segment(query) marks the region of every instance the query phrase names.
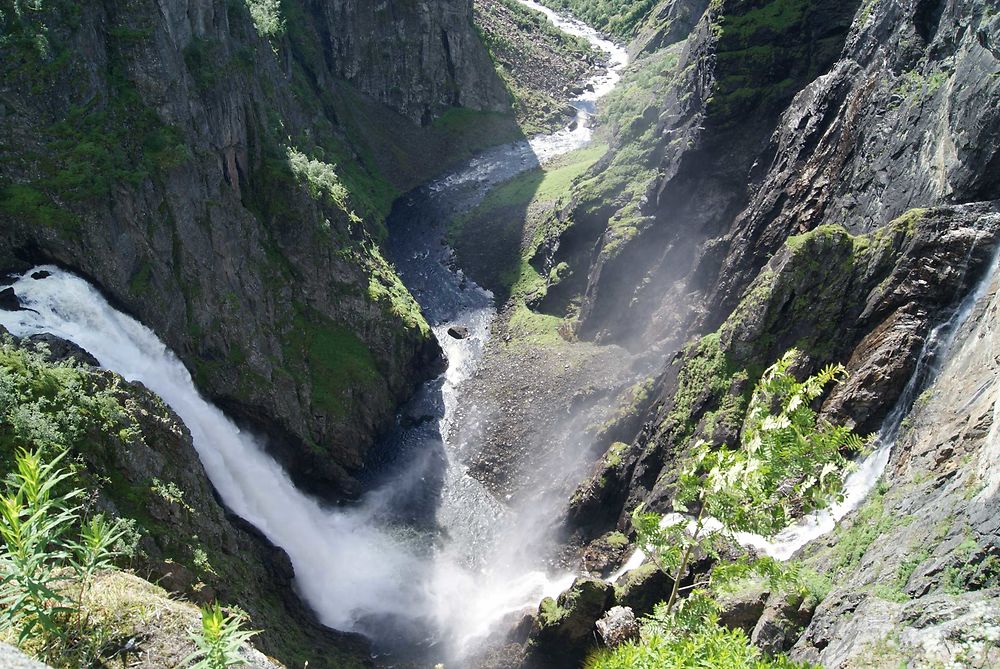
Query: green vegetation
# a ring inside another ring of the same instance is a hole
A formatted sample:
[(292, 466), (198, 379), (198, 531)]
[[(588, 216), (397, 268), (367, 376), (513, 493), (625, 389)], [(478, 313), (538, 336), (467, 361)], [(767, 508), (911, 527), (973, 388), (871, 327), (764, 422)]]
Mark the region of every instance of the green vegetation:
[(811, 665), (793, 662), (783, 656), (772, 658), (768, 657), (753, 645), (742, 630), (728, 630), (711, 620), (681, 633), (671, 629), (646, 628), (642, 642), (625, 644), (616, 649), (601, 651), (590, 657), (585, 665), (586, 669), (805, 669)]
[(240, 648), (259, 632), (241, 630), (246, 618), (240, 611), (225, 616), (220, 606), (216, 602), (213, 606), (201, 608), (201, 633), (194, 633), (190, 636), (198, 648), (184, 663), (193, 662), (189, 669), (225, 669), (231, 666), (247, 664), (240, 654)]
[(894, 95), (899, 96), (901, 100), (911, 104), (918, 104), (931, 97), (943, 86), (947, 83), (951, 75), (944, 70), (936, 69), (924, 74), (917, 70), (911, 70), (902, 73), (892, 91)]
[(661, 135), (658, 125), (661, 104), (668, 89), (680, 80), (677, 68), (680, 50), (675, 46), (644, 57), (631, 65), (619, 85), (603, 102), (600, 112), (600, 120), (614, 138), (615, 149), (606, 163), (580, 181), (574, 192), (579, 202), (578, 215), (607, 220), (609, 227), (601, 253), (612, 258), (652, 220), (642, 212), (641, 203), (649, 185), (656, 177), (662, 156)]
[[(566, 224), (551, 213), (565, 205), (574, 184), (608, 150), (606, 145), (596, 144), (558, 158), (540, 168), (526, 172), (492, 190), (474, 210), (452, 221), (449, 231), (449, 240), (464, 266), (470, 267), (473, 278), (495, 294), (500, 304), (513, 297), (518, 308), (514, 317), (527, 334), (559, 336), (555, 332), (562, 319), (533, 313), (523, 305), (526, 300), (543, 296), (550, 282), (550, 274), (532, 263), (540, 247), (565, 229)], [(492, 240), (488, 248), (482, 245), (481, 240), (487, 236)]]
[(566, 122), (566, 95), (562, 88), (564, 82), (581, 81), (597, 57), (597, 53), (586, 40), (560, 31), (542, 14), (526, 7), (515, 0), (480, 0), (474, 3), (476, 24), (493, 61), (498, 74), (510, 93), (514, 114), (523, 132), (529, 135), (558, 128)]
[(285, 22), (281, 15), (281, 0), (245, 0), (247, 7), (256, 30), (262, 38), (275, 38), (283, 34), (285, 30)]
[(13, 630), (17, 644), (53, 664), (66, 668), (88, 666), (100, 662), (102, 633), (91, 629), (82, 605), (93, 580), (100, 572), (108, 569), (116, 555), (114, 547), (124, 533), (123, 524), (107, 522), (101, 514), (83, 521), (81, 504), (85, 491), (78, 488), (62, 492), (72, 473), (60, 467), (65, 451), (50, 459), (43, 456), (41, 450), (31, 451), (21, 450), (16, 454), (14, 469), (6, 477), (4, 494), (0, 496), (0, 574), (0, 635)]
[[(157, 112), (147, 104), (125, 73), (126, 55), (141, 32), (115, 27), (109, 32), (107, 73), (108, 93), (59, 110), (50, 121), (38, 119), (41, 151), (23, 151), (25, 173), (33, 175), (32, 179), (16, 182), (0, 179), (0, 215), (6, 214), (34, 225), (49, 226), (65, 232), (73, 232), (79, 220), (70, 208), (77, 203), (91, 204), (108, 198), (116, 185), (135, 186), (152, 177), (179, 166), (192, 158), (179, 129), (162, 122)], [(79, 5), (60, 0), (51, 2), (16, 3), (23, 11), (0, 13), (0, 23), (11, 22), (11, 31), (0, 40), (0, 52), (11, 64), (11, 81), (29, 87), (35, 95), (43, 95), (62, 83), (68, 71), (75, 69), (72, 48), (62, 34), (48, 29), (48, 24), (71, 28), (78, 24)]]
[[(844, 473), (849, 464), (843, 453), (862, 450), (866, 442), (846, 428), (819, 419), (811, 404), (831, 384), (839, 381), (846, 375), (842, 366), (830, 366), (800, 384), (789, 371), (799, 354), (793, 349), (764, 373), (754, 392), (743, 425), (740, 448), (714, 447), (703, 441), (693, 446), (689, 463), (678, 478), (673, 508), (680, 514), (689, 514), (689, 507), (695, 507), (693, 530), (688, 517), (662, 527), (658, 514), (643, 514), (639, 508), (632, 516), (642, 545), (647, 546), (655, 563), (673, 575), (674, 588), (665, 610), (670, 615), (692, 553), (701, 550), (717, 555), (719, 534), (736, 546), (735, 532), (748, 532), (771, 538), (799, 517), (840, 498)], [(722, 529), (703, 535), (708, 517), (720, 523)], [(769, 574), (774, 570), (774, 561), (764, 560), (748, 566), (762, 568)], [(712, 577), (721, 576), (717, 568)]]
[(334, 165), (309, 157), (294, 147), (286, 147), (286, 153), (289, 167), (292, 173), (299, 182), (306, 186), (311, 196), (316, 199), (326, 198), (349, 217), (352, 221), (360, 222), (360, 218), (350, 210), (348, 201), (349, 193), (347, 189), (341, 182), (335, 170)]
[(711, 447), (703, 441), (696, 444), (677, 482), (673, 505), (678, 518), (667, 522), (659, 514), (643, 513), (641, 507), (632, 514), (638, 545), (644, 548), (657, 567), (670, 574), (673, 584), (668, 600), (658, 606), (644, 627), (642, 641), (599, 653), (586, 665), (594, 669), (614, 669), (618, 667), (800, 667), (783, 657), (769, 658), (752, 646), (743, 632), (726, 630), (718, 625), (719, 602), (713, 594), (755, 575), (768, 580), (773, 589), (793, 588), (798, 599), (823, 597), (830, 584), (805, 574), (797, 565), (781, 565), (771, 558), (742, 556), (734, 561), (718, 562), (707, 575), (696, 576), (691, 594), (681, 598), (682, 585), (695, 553), (720, 561), (723, 548), (739, 545), (735, 533), (748, 532), (771, 538), (801, 514), (808, 513), (840, 498), (847, 461), (842, 453), (861, 450), (866, 442), (846, 428), (819, 419), (812, 405), (829, 384), (842, 380), (844, 368), (833, 365), (800, 383), (789, 371), (799, 354), (793, 349), (766, 371), (755, 389), (747, 411), (738, 448)]
[(335, 418), (344, 418), (352, 404), (351, 397), (361, 392), (366, 398), (372, 392), (388, 392), (371, 351), (352, 331), (305, 307), (300, 305), (289, 330), (285, 335), (285, 360), (295, 373), (301, 375), (301, 380), (307, 379), (313, 393), (312, 404), (317, 411)]
[(850, 526), (837, 528), (837, 540), (833, 550), (833, 561), (831, 567), (834, 572), (845, 573), (854, 568), (864, 556), (870, 546), (884, 533), (900, 521), (886, 512), (885, 505), (886, 485), (881, 481), (857, 513)]
[(636, 29), (656, 5), (659, 0), (540, 0), (540, 3), (558, 11), (567, 12), (599, 30), (619, 39), (626, 41), (635, 33)]

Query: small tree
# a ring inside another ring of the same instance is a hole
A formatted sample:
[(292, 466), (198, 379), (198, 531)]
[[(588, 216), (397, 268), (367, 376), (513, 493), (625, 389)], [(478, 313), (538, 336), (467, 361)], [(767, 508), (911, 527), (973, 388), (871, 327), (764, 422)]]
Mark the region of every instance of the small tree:
[(225, 669), (232, 666), (248, 664), (239, 652), (240, 647), (260, 632), (241, 629), (246, 617), (239, 612), (227, 616), (223, 614), (221, 607), (217, 604), (201, 608), (201, 618), (202, 628), (199, 633), (192, 633), (191, 637), (198, 649), (185, 660), (185, 664), (192, 662), (190, 669)]
[[(847, 374), (842, 365), (829, 366), (801, 383), (788, 371), (799, 353), (792, 349), (764, 373), (751, 399), (738, 448), (713, 448), (703, 440), (695, 445), (690, 461), (678, 478), (674, 504), (675, 516), (666, 524), (659, 514), (643, 513), (641, 506), (632, 514), (639, 541), (657, 565), (673, 577), (673, 588), (660, 616), (674, 615), (682, 581), (694, 554), (701, 549), (718, 557), (721, 544), (736, 545), (738, 533), (751, 533), (770, 539), (800, 516), (842, 499), (843, 478), (850, 465), (845, 454), (862, 450), (870, 440), (859, 437), (849, 429), (818, 418), (812, 404), (829, 384), (840, 382)], [(754, 572), (776, 579), (784, 574), (775, 560), (760, 558), (753, 561), (741, 560), (715, 568), (709, 580), (722, 581)]]

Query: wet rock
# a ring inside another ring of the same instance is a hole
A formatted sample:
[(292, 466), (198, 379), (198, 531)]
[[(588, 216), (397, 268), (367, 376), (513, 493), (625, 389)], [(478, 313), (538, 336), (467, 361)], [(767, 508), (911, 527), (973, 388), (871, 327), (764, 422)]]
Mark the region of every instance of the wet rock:
[(614, 606), (596, 624), (596, 628), (603, 642), (610, 648), (615, 648), (626, 643), (638, 640), (640, 633), (640, 626), (632, 610), (626, 607)]
[(48, 333), (28, 336), (27, 340), (36, 344), (41, 344), (48, 348), (50, 359), (57, 361), (70, 359), (74, 359), (81, 364), (93, 367), (100, 367), (99, 361), (92, 355), (84, 349), (76, 344)]
[(467, 327), (458, 325), (460, 326), (452, 326), (448, 328), (447, 333), (450, 337), (458, 340), (462, 340), (466, 339), (471, 335), (470, 331)]
[(628, 538), (620, 532), (611, 532), (593, 541), (584, 549), (582, 557), (582, 565), (584, 570), (598, 576), (606, 576), (623, 562), (630, 545)]
[(47, 278), (51, 276), (51, 272), (44, 270), (39, 270), (31, 274), (31, 278), (37, 280), (41, 280)]
[(8, 311), (18, 311), (22, 309), (20, 302), (12, 287), (8, 287), (0, 291), (0, 309)]
[(614, 586), (598, 579), (581, 578), (576, 580), (571, 588), (560, 595), (557, 599), (547, 598), (540, 605), (529, 639), (525, 667), (553, 669), (576, 669), (594, 645), (595, 624), (611, 606), (614, 596)]
[(616, 604), (630, 608), (638, 615), (644, 615), (652, 612), (655, 605), (668, 599), (673, 586), (673, 579), (653, 563), (646, 563), (627, 573), (619, 580), (619, 584), (616, 588)]

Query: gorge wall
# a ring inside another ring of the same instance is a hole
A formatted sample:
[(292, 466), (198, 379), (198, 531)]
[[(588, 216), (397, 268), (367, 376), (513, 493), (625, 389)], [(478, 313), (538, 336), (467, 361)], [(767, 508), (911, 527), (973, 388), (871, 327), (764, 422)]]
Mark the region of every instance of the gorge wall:
[(395, 196), (465, 154), (476, 143), (515, 133), (507, 95), (472, 25), (471, 0), (387, 3), (212, 0), (113, 1), (84, 6), (63, 0), (45, 0), (37, 8), (3, 9), (0, 55), (5, 63), (0, 88), (0, 223), (2, 265), (11, 269), (50, 260), (88, 276), (116, 302), (152, 327), (184, 360), (205, 392), (256, 427), (281, 436), (284, 460), (301, 480), (322, 483), (326, 494), (355, 494), (355, 477), (376, 435), (390, 423), (398, 403), (439, 366), (439, 351), (415, 303), (379, 252), (383, 221)]
[[(810, 373), (833, 361), (846, 364), (850, 379), (823, 399), (822, 414), (866, 433), (876, 432), (902, 397), (904, 413), (911, 408), (903, 394), (938, 326), (949, 320), (994, 264), (1000, 233), (1000, 184), (997, 180), (1000, 86), (1000, 18), (990, 3), (958, 0), (825, 3), (794, 0), (701, 2), (680, 0), (657, 3), (627, 31), (635, 60), (601, 112), (611, 149), (568, 188), (525, 259), (546, 282), (530, 305), (538, 314), (562, 317), (564, 336), (627, 347), (666, 360), (649, 378), (624, 392), (612, 420), (587, 428), (605, 454), (569, 502), (568, 525), (584, 541), (595, 539), (583, 556), (603, 575), (606, 565), (611, 530), (630, 532), (629, 514), (638, 504), (668, 512), (679, 462), (694, 441), (737, 444), (749, 395), (763, 370), (792, 346), (804, 352), (797, 373)], [(957, 620), (981, 622), (995, 616), (995, 556), (1000, 540), (982, 510), (990, 503), (993, 477), (986, 466), (996, 429), (992, 408), (989, 287), (932, 389), (923, 396), (907, 421), (880, 489), (835, 533), (798, 556), (837, 584), (815, 613), (766, 596), (747, 630), (766, 649), (833, 666), (869, 666), (874, 653), (888, 662), (936, 662), (982, 638), (961, 634)], [(663, 591), (649, 571), (619, 591)], [(975, 397), (953, 401), (959, 385)], [(920, 373), (917, 388), (934, 379)], [(541, 613), (534, 629), (546, 631)]]

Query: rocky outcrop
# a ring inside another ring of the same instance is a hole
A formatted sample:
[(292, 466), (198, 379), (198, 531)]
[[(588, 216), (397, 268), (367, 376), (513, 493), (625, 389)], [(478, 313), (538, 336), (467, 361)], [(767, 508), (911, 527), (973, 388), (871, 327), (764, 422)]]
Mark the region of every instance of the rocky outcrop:
[(1000, 661), (995, 645), (1000, 595), (1000, 538), (996, 516), (998, 431), (997, 408), (1000, 404), (996, 386), (1000, 345), (996, 325), (1000, 284), (995, 274), (983, 289), (942, 362), (937, 378), (918, 400), (894, 446), (882, 486), (828, 539), (806, 549), (807, 563), (832, 575), (834, 585), (792, 651), (794, 656), (831, 666), (862, 666), (877, 648), (890, 663), (923, 666), (964, 656), (984, 667)]
[(602, 529), (601, 522), (614, 508), (619, 526), (626, 527), (629, 512), (641, 502), (667, 508), (675, 463), (692, 440), (701, 438), (716, 443), (736, 443), (746, 402), (759, 373), (789, 348), (798, 347), (807, 355), (799, 372), (806, 373), (833, 361), (846, 360), (850, 377), (825, 400), (824, 414), (835, 421), (852, 423), (861, 434), (875, 431), (893, 407), (916, 368), (918, 359), (932, 328), (948, 319), (988, 266), (1000, 236), (1000, 210), (993, 204), (946, 207), (909, 213), (885, 229), (854, 237), (843, 228), (828, 226), (789, 239), (749, 289), (743, 301), (717, 331), (688, 346), (670, 364), (651, 420), (627, 449), (614, 445), (615, 457), (598, 463), (590, 480), (582, 485), (573, 499), (570, 518), (580, 526)]
[(321, 35), (323, 52), (332, 74), (416, 122), (427, 125), (448, 109), (458, 107), (484, 111), (505, 112), (509, 110), (509, 100), (475, 31), (471, 29), (472, 0), (424, 0), (417, 2), (393, 0), (383, 3), (359, 2), (355, 0), (336, 0), (332, 2), (308, 0), (305, 8), (322, 17), (323, 23), (318, 28)]
[(587, 654), (594, 646), (594, 633), (596, 624), (611, 606), (614, 596), (614, 587), (602, 580), (581, 578), (555, 600), (550, 598), (543, 600), (539, 607), (528, 641), (526, 658), (521, 666), (525, 668), (568, 669), (579, 666)]
[(556, 29), (545, 15), (526, 7), (516, 0), (476, 0), (474, 4), (476, 24), (482, 34), (498, 73), (512, 96), (515, 115), (525, 134), (530, 135), (540, 132), (557, 130), (567, 124), (577, 112), (568, 102), (583, 91), (581, 83), (600, 68), (601, 56), (585, 41)]
[(377, 248), (394, 191), (426, 178), (447, 153), (468, 145), (445, 139), (451, 130), (419, 127), (459, 103), (468, 117), (499, 108), (507, 98), (471, 25), (471, 3), (466, 0), (366, 3), (180, 1), (106, 2), (81, 11), (76, 3), (54, 0), (37, 11), (5, 15), (0, 51), (5, 64), (0, 86), (0, 262), (8, 269), (39, 261), (55, 262), (82, 273), (153, 330), (186, 362), (200, 388), (236, 416), (273, 435), (278, 453), (300, 481), (318, 483), (325, 494), (354, 494), (359, 488), (354, 478), (377, 434), (390, 424), (396, 405), (437, 368), (439, 351), (417, 307)]

